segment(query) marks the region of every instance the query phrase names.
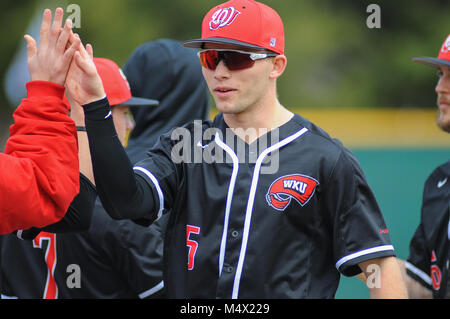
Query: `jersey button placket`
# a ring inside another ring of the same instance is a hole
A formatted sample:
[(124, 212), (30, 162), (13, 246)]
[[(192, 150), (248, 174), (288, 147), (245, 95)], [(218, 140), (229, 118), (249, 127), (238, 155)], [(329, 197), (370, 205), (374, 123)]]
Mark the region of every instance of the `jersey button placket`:
[(219, 279), (218, 280), (217, 290), (216, 294), (217, 298), (223, 298), (228, 299), (231, 297), (232, 291), (232, 285), (234, 280), (235, 272), (235, 268), (234, 266), (229, 264), (230, 263), (224, 263), (223, 265), (222, 272)]
[(232, 296), (233, 285), (236, 273), (236, 268), (239, 258), (242, 236), (242, 231), (244, 224), (246, 204), (248, 199), (248, 193), (250, 188), (251, 170), (247, 165), (241, 163), (237, 179), (229, 222), (229, 227), (227, 233), (225, 259), (223, 265), (222, 272), (218, 280), (217, 291), (217, 297), (228, 299)]
[(234, 271), (234, 267), (229, 265), (224, 265), (224, 269), (223, 270), (227, 273), (232, 273)]
[(245, 145), (245, 154), (237, 153), (238, 158), (245, 158), (245, 162), (240, 162), (231, 206), (226, 242), (226, 249), (222, 271), (218, 279), (216, 296), (219, 298), (231, 298), (233, 293), (233, 287), (235, 279), (238, 261), (240, 257), (242, 236), (244, 228), (247, 206), (248, 199), (253, 175), (254, 165), (249, 159), (252, 158), (256, 159), (257, 152), (250, 156), (248, 145)]

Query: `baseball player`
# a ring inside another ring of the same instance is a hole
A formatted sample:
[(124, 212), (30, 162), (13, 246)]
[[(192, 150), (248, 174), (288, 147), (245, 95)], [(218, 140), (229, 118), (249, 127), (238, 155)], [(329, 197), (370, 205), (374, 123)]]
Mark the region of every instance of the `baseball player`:
[[(410, 243), (410, 253), (405, 264), (407, 276), (406, 281), (410, 298), (450, 298), (449, 277), (449, 254), (450, 226), (449, 219), (450, 205), (450, 160), (434, 170), (425, 182), (423, 197), (420, 223)], [(437, 69), (439, 79), (435, 89), (437, 96), (437, 102), (438, 110), (436, 120), (437, 126), (445, 132), (450, 133), (450, 34), (442, 45), (437, 58), (427, 57), (415, 57), (413, 61), (431, 66)]]
[[(109, 106), (97, 77), (81, 45), (75, 60), (80, 69), (79, 80), (90, 85), (88, 90), (80, 90), (71, 95), (84, 107), (97, 190), (106, 210), (113, 218), (146, 220), (148, 225), (170, 211), (164, 245), (165, 270), (164, 282), (170, 298), (333, 298), (338, 286), (340, 274), (351, 276), (363, 272), (370, 276), (369, 264), (379, 269), (379, 286), (370, 289), (371, 298), (406, 298), (406, 290), (383, 217), (363, 173), (354, 156), (337, 141), (311, 122), (281, 105), (277, 98), (276, 83), (285, 70), (287, 59), (284, 53), (284, 28), (280, 16), (266, 5), (252, 0), (232, 0), (212, 8), (205, 16), (202, 27), (202, 38), (185, 42), (184, 46), (200, 48), (199, 56), (204, 77), (220, 113), (211, 121), (189, 123), (162, 136), (144, 159), (132, 167), (114, 135), (111, 119), (107, 117)], [(105, 154), (118, 153), (113, 159)]]
[(52, 24), (52, 13), (49, 9), (44, 11), (41, 29), (39, 47), (31, 36), (25, 35), (28, 46), (28, 68), (32, 80), (26, 84), (28, 95), (14, 113), (14, 123), (10, 129), (10, 137), (6, 143), (5, 152), (0, 154), (0, 234), (9, 233), (18, 229), (36, 226), (40, 227), (57, 222), (64, 216), (70, 204), (79, 190), (79, 185), (76, 132), (74, 123), (68, 116), (68, 106), (63, 101), (65, 80), (73, 56), (81, 41), (73, 37), (71, 21), (67, 20), (62, 30), (63, 10), (58, 7)]

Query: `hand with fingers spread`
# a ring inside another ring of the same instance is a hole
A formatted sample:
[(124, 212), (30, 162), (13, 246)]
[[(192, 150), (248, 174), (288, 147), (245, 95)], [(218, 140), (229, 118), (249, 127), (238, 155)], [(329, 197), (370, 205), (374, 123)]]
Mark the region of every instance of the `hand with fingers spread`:
[(61, 8), (57, 8), (55, 12), (53, 23), (51, 23), (52, 17), (52, 12), (48, 9), (44, 10), (40, 33), (39, 46), (38, 48), (36, 42), (30, 35), (23, 36), (27, 42), (28, 56), (28, 67), (32, 81), (38, 80), (52, 82), (60, 85), (64, 85), (69, 67), (75, 53), (81, 44), (79, 38), (73, 37), (72, 26), (72, 21), (69, 19), (65, 21), (64, 28), (61, 27), (64, 12)]
[[(106, 96), (101, 79), (93, 61), (93, 47), (88, 43), (85, 48), (81, 42), (78, 50), (76, 51), (66, 79), (66, 86), (73, 100), (75, 100), (78, 104), (83, 105), (102, 99)], [(79, 35), (73, 34), (74, 39), (79, 39)]]

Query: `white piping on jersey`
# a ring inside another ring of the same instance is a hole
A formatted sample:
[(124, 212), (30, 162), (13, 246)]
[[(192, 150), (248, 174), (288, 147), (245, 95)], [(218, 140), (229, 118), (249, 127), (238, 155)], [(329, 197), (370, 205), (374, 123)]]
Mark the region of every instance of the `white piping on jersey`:
[(373, 253), (379, 252), (383, 251), (394, 250), (394, 247), (391, 245), (381, 245), (383, 246), (378, 246), (362, 250), (343, 257), (337, 261), (336, 265), (335, 265), (337, 269), (339, 269), (341, 265), (353, 259), (366, 255)]
[(159, 210), (157, 215), (157, 219), (159, 219), (162, 215), (164, 208), (164, 196), (158, 181), (154, 175), (146, 169), (142, 167), (138, 166), (137, 166), (132, 169), (143, 172), (146, 176), (148, 176), (154, 185), (157, 191), (159, 199)]
[(426, 283), (431, 286), (432, 285), (432, 281), (431, 277), (421, 270), (412, 264), (407, 261), (405, 261), (405, 268), (407, 269), (416, 275), (420, 278)]
[(141, 299), (143, 299), (154, 294), (155, 293), (161, 290), (164, 286), (164, 282), (162, 280), (160, 283), (153, 287), (139, 294), (138, 297)]
[(240, 253), (235, 276), (233, 287), (232, 295), (232, 299), (236, 299), (238, 298), (240, 282), (244, 263), (250, 229), (253, 206), (259, 178), (261, 166), (264, 159), (267, 155), (275, 150), (280, 148), (290, 143), (301, 136), (309, 130), (306, 128), (301, 129), (301, 130), (266, 149), (258, 156), (255, 166), (252, 179), (245, 217), (243, 236)]
[(112, 111), (108, 111), (110, 112), (103, 118), (105, 119), (109, 118), (112, 114)]
[(231, 148), (223, 142), (220, 138), (219, 133), (216, 133), (215, 138), (215, 143), (223, 149), (229, 154), (233, 161), (233, 167), (232, 174), (228, 190), (227, 197), (225, 213), (224, 221), (224, 225), (221, 243), (219, 257), (219, 277), (221, 276), (222, 272), (225, 254), (226, 246), (226, 242), (228, 230), (228, 225), (231, 206), (234, 193), (234, 189), (239, 168), (239, 160), (237, 156)]
[(448, 231), (448, 238), (450, 241), (450, 220), (449, 218)]

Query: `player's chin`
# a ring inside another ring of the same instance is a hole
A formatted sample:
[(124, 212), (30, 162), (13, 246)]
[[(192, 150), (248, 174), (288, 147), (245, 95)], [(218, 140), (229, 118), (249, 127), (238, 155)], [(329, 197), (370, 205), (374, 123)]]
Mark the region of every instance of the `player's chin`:
[(238, 107), (232, 103), (217, 103), (216, 101), (216, 106), (218, 111), (224, 114), (236, 114), (240, 113), (240, 111)]
[(436, 118), (436, 123), (439, 128), (444, 131), (448, 133), (450, 133), (450, 112), (445, 112), (439, 111), (438, 114)]

